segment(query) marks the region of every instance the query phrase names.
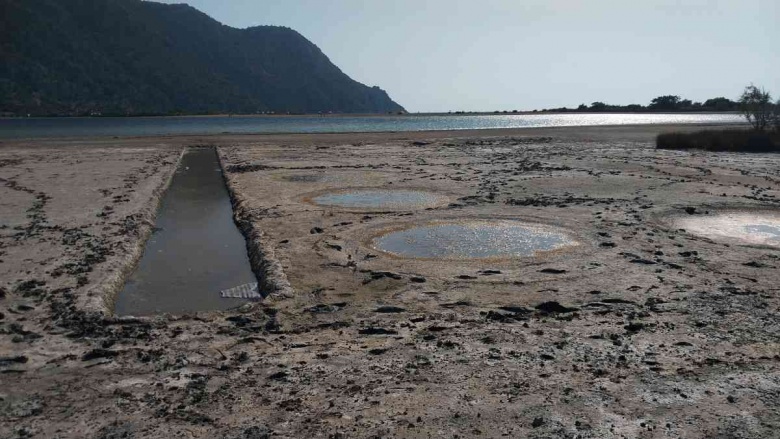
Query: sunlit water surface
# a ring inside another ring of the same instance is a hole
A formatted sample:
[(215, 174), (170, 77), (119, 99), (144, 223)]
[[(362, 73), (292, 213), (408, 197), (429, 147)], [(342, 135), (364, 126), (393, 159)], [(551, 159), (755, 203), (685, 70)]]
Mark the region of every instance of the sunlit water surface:
[(740, 212), (741, 213), (726, 213), (709, 216), (690, 216), (677, 219), (674, 223), (679, 227), (684, 229), (690, 233), (707, 237), (714, 239), (725, 238), (737, 240), (749, 244), (780, 247), (780, 214)]
[(542, 226), (512, 221), (485, 221), (451, 222), (433, 223), (392, 232), (374, 238), (371, 244), (374, 248), (400, 257), (417, 258), (466, 259), (479, 258), (503, 258), (537, 256), (542, 253), (561, 249), (578, 244), (573, 238), (562, 232)]
[(0, 139), (56, 137), (124, 136), (139, 136), (185, 134), (202, 134), (317, 133), (372, 132), (516, 128), (641, 124), (707, 124), (742, 123), (744, 118), (737, 114), (707, 113), (661, 114), (611, 113), (607, 114), (518, 114), (496, 115), (423, 115), (389, 116), (245, 116), (226, 117), (222, 116), (102, 118), (22, 118), (0, 119)]

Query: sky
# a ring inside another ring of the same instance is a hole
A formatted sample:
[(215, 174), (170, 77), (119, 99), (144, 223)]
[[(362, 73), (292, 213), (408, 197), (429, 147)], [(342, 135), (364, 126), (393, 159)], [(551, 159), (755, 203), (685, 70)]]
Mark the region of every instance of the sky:
[(187, 3), (229, 26), (240, 28), (261, 25), (278, 25), (293, 28), (318, 46), (344, 73), (369, 86), (378, 85), (410, 112), (524, 110), (577, 106), (598, 101), (614, 104), (647, 104), (656, 96), (671, 94), (698, 101), (720, 96), (736, 99), (750, 82), (763, 87), (780, 98), (780, 1), (774, 0), (438, 0), (167, 0), (163, 3)]

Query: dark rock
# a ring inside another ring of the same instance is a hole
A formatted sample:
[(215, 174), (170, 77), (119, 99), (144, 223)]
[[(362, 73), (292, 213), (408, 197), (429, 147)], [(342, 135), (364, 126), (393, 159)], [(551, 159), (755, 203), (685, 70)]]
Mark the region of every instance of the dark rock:
[(279, 371), (268, 376), (268, 379), (276, 381), (287, 381), (288, 373), (285, 371)]
[(467, 280), (469, 280), (478, 279), (474, 276), (466, 275), (460, 275), (455, 277), (458, 279)]
[(23, 364), (28, 362), (28, 357), (27, 357), (23, 355), (19, 355), (21, 356), (7, 357), (0, 357), (0, 366), (5, 366), (13, 364)]
[(427, 279), (421, 276), (414, 276), (410, 278), (410, 281), (414, 283), (425, 283)]
[(384, 278), (388, 278), (392, 279), (399, 280), (403, 278), (403, 276), (399, 274), (387, 271), (373, 271), (369, 273), (371, 274), (370, 275), (373, 280), (376, 280)]
[(338, 311), (342, 309), (347, 306), (347, 302), (338, 302), (340, 303), (324, 304), (318, 304), (311, 307), (305, 309), (304, 311), (312, 313), (330, 313)]
[(634, 333), (638, 332), (645, 328), (645, 324), (638, 322), (631, 322), (631, 323), (625, 326), (624, 329), (625, 329), (629, 332)]
[(486, 269), (488, 270), (483, 270), (479, 271), (480, 274), (485, 275), (495, 275), (503, 273), (499, 270)]
[(114, 350), (104, 349), (100, 348), (96, 348), (86, 353), (82, 357), (82, 361), (88, 361), (101, 358), (113, 358), (119, 355), (119, 352)]
[(406, 311), (404, 308), (393, 306), (379, 306), (375, 311), (375, 312), (380, 313), (400, 313)]
[(690, 215), (694, 215), (697, 211), (697, 209), (698, 208), (689, 206), (684, 208), (685, 212)]
[(538, 417), (533, 420), (532, 424), (531, 424), (533, 428), (537, 428), (543, 426), (545, 423), (544, 419), (540, 417)]
[(556, 301), (550, 301), (539, 304), (535, 308), (538, 310), (545, 313), (566, 313), (573, 312), (578, 310), (577, 308), (573, 308), (567, 307), (562, 305)]
[(386, 348), (374, 348), (372, 349), (371, 349), (367, 352), (371, 355), (379, 355), (383, 354), (389, 350)]
[(361, 329), (357, 332), (362, 335), (395, 335), (399, 333), (395, 330), (375, 327), (369, 327), (367, 328)]
[(310, 234), (320, 234), (324, 232), (325, 231), (321, 228), (319, 227), (315, 227), (310, 230)]
[(546, 268), (538, 271), (541, 273), (554, 274), (562, 274), (567, 272), (567, 270), (561, 269), (550, 268)]

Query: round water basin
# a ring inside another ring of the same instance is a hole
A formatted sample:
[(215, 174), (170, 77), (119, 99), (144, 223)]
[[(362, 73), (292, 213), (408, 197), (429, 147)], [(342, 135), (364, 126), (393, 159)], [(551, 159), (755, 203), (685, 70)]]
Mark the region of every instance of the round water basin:
[(718, 214), (710, 216), (693, 216), (678, 218), (675, 222), (676, 226), (694, 234), (714, 239), (726, 239), (739, 241), (748, 244), (780, 247), (780, 213), (731, 212)]
[(327, 193), (310, 198), (311, 203), (323, 206), (332, 206), (355, 209), (417, 209), (440, 206), (448, 203), (448, 198), (442, 195), (420, 190), (408, 190), (362, 189), (355, 189)]
[(390, 232), (375, 237), (371, 243), (372, 247), (399, 257), (414, 258), (466, 259), (529, 257), (578, 245), (574, 238), (563, 232), (550, 227), (510, 220), (473, 220), (467, 221), (437, 222)]

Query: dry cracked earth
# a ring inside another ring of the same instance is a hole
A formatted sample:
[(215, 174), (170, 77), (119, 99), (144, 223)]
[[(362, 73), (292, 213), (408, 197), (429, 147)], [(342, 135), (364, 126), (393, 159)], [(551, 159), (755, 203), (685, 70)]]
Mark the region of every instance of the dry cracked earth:
[[(522, 130), (508, 132), (124, 139), (83, 142), (14, 143), (0, 146), (0, 438), (90, 438), (183, 437), (245, 439), (288, 437), (780, 438), (780, 248), (693, 235), (677, 227), (674, 220), (737, 210), (777, 215), (780, 205), (780, 158), (776, 155), (660, 151), (653, 149), (653, 134), (671, 127)], [(205, 143), (217, 145), (231, 190), (240, 195), (236, 215), (263, 232), (296, 294), (237, 306), (233, 311), (147, 318), (116, 316), (94, 304), (116, 288), (116, 274), (133, 268), (128, 255), (144, 241), (140, 228), (151, 224), (155, 197), (164, 187), (184, 146)], [(372, 248), (372, 238), (388, 230), (434, 220), (508, 219), (544, 224), (568, 231), (580, 245), (532, 258), (434, 260), (397, 257)], [(433, 207), (402, 210), (338, 208), (312, 204), (315, 195), (350, 188), (425, 189), (448, 199)]]

